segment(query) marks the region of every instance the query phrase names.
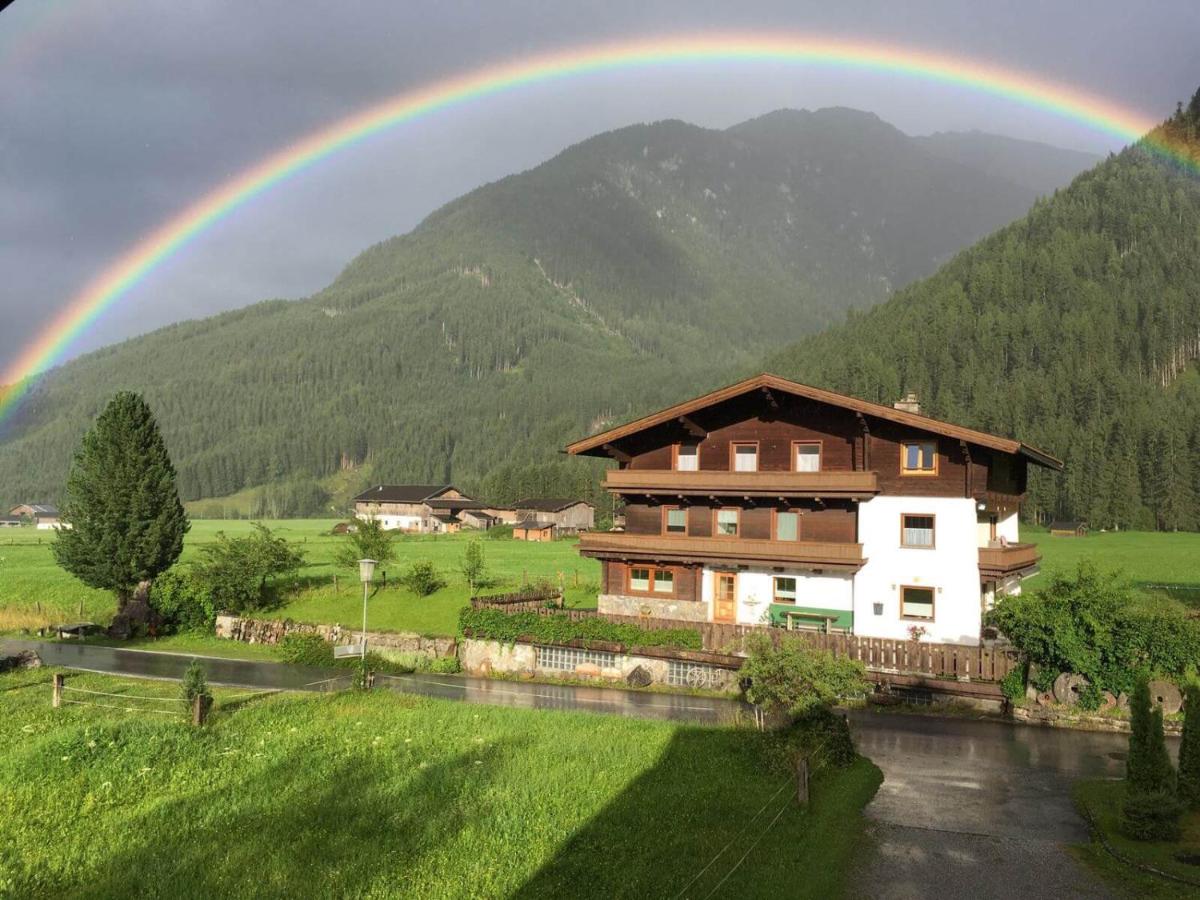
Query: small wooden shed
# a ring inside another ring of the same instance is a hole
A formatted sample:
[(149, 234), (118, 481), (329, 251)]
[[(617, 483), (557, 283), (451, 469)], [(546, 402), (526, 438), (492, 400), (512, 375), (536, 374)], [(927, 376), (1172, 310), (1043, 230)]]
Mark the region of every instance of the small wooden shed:
[(554, 540), (556, 526), (552, 523), (526, 519), (515, 524), (513, 528), (513, 539), (520, 540), (542, 542)]
[(1086, 536), (1088, 530), (1085, 522), (1077, 521), (1069, 521), (1063, 520), (1052, 522), (1050, 526), (1050, 532), (1052, 536), (1069, 537), (1081, 537)]

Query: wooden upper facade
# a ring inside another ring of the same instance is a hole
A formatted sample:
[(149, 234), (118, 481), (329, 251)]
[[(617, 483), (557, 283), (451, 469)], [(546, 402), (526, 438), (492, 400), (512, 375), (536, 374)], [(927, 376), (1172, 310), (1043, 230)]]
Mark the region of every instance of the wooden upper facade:
[[(1029, 445), (933, 419), (910, 411), (881, 406), (764, 374), (569, 445), (568, 453), (613, 458), (619, 466), (606, 474), (606, 488), (626, 500), (625, 536), (589, 536), (580, 546), (585, 554), (611, 560), (655, 559), (693, 562), (747, 560), (844, 570), (864, 563), (857, 541), (857, 503), (876, 496), (971, 497), (989, 511), (1005, 516), (1017, 510), (1026, 490), (1028, 463), (1060, 470), (1060, 461)], [(843, 544), (836, 552), (820, 545)]]

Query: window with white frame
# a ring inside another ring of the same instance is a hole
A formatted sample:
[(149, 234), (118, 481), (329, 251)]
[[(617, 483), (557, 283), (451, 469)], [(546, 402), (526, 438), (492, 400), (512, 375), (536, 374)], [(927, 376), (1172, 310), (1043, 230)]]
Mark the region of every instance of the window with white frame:
[(773, 580), (774, 584), (773, 589), (774, 602), (778, 603), (795, 604), (797, 601), (797, 579), (792, 576), (775, 576)]
[(637, 567), (630, 568), (629, 581), (630, 590), (635, 591), (649, 592), (651, 583), (651, 571), (649, 568)]

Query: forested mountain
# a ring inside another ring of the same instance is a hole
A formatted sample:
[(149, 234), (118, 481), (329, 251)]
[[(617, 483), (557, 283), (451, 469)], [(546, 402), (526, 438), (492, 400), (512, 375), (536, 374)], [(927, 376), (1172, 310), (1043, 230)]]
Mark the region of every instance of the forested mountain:
[[(865, 314), (852, 314), (847, 324), (803, 341), (776, 356), (769, 365), (778, 373), (886, 403), (907, 389), (917, 390), (928, 413), (1027, 440), (1063, 458), (1068, 466), (1061, 477), (1038, 472), (1032, 483), (1029, 512), (1085, 519), (1094, 527), (1200, 528), (1200, 187), (1196, 167), (1167, 161), (1147, 150), (1144, 142), (1109, 159), (1033, 209), (1028, 216), (965, 251), (930, 278), (912, 285)], [(1161, 127), (1158, 136), (1184, 147), (1200, 164), (1200, 94)]]
[(660, 406), (756, 369), (767, 352), (884, 299), (894, 287), (931, 272), (956, 250), (1026, 211), (1037, 190), (937, 153), (866, 112), (831, 108), (815, 112), (779, 111), (718, 132), (670, 120), (601, 134), (530, 170), (478, 189), (435, 212), (415, 230), (364, 251), (328, 288), (307, 300), (268, 302), (201, 321), (179, 324), (80, 358), (43, 378), (0, 439), (0, 501), (59, 498), (71, 451), (88, 422), (118, 388), (143, 391), (159, 417), (186, 499), (226, 496), (249, 486), (274, 484), (280, 513), (320, 507), (319, 481), (452, 481), (501, 501), (518, 495), (591, 493), (596, 477), (586, 464), (557, 456), (565, 442), (611, 421)]

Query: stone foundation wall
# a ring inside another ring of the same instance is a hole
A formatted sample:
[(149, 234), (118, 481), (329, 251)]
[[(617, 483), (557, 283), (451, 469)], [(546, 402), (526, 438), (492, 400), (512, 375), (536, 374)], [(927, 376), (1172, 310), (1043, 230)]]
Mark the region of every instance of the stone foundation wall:
[(684, 601), (613, 594), (601, 594), (598, 598), (598, 611), (603, 614), (672, 619), (685, 622), (704, 622), (708, 620), (708, 607), (706, 603), (695, 601)]
[[(501, 674), (563, 678), (585, 678), (603, 681), (626, 681), (634, 670), (640, 668), (649, 676), (649, 683), (667, 685), (670, 665), (668, 659), (624, 653), (616, 653), (613, 667), (602, 667), (589, 663), (580, 664), (572, 671), (538, 666), (535, 645), (525, 643), (508, 644), (496, 641), (465, 638), (460, 645), (460, 665), (467, 674), (486, 676), (493, 674)], [(690, 686), (717, 689), (736, 689), (738, 675), (736, 671), (700, 663), (686, 663), (695, 672)]]
[[(249, 643), (277, 644), (288, 634), (315, 634), (334, 644), (349, 644), (358, 642), (360, 635), (358, 630), (337, 625), (319, 625), (282, 620), (265, 620), (247, 619), (229, 615), (219, 615), (216, 619), (215, 633), (217, 637)], [(368, 649), (386, 658), (419, 655), (435, 658), (452, 657), (457, 654), (457, 641), (452, 637), (427, 637), (413, 633), (367, 632)]]

